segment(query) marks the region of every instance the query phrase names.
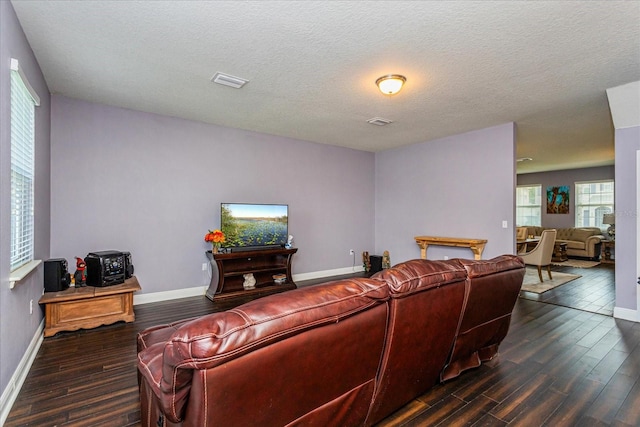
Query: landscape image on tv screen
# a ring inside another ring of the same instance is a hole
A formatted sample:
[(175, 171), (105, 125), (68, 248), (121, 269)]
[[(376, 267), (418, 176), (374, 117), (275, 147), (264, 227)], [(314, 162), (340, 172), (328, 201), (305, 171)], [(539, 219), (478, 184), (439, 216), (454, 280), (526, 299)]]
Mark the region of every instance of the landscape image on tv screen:
[(262, 204), (248, 204), (222, 203), (221, 208), (221, 229), (226, 238), (223, 247), (253, 247), (282, 245), (286, 243), (288, 235), (288, 205)]

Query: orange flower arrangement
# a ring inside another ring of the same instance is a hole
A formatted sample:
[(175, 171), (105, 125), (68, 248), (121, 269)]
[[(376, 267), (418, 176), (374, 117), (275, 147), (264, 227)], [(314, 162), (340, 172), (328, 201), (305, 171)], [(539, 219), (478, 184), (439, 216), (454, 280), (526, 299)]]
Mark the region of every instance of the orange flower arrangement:
[(225, 242), (226, 240), (224, 233), (221, 230), (217, 229), (212, 231), (210, 229), (204, 238), (205, 241), (212, 243), (212, 252), (216, 254), (219, 248), (220, 248), (221, 244)]

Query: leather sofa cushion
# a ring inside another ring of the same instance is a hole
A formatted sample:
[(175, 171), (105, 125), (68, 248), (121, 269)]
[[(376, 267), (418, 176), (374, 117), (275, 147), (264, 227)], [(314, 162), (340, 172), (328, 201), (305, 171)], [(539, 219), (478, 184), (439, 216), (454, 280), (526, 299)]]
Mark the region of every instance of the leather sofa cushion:
[(165, 363), (177, 366), (184, 363), (193, 364), (196, 369), (205, 369), (218, 365), (236, 357), (240, 354), (267, 344), (270, 340), (281, 339), (287, 334), (298, 333), (307, 328), (317, 326), (323, 323), (333, 322), (384, 301), (389, 297), (384, 281), (365, 279), (335, 281), (324, 285), (322, 289), (304, 288), (271, 296), (267, 299), (258, 299), (225, 312), (208, 315), (187, 323), (180, 328), (172, 335), (165, 351)]
[(375, 274), (372, 278), (384, 280), (388, 283), (390, 295), (393, 298), (403, 297), (417, 292), (421, 292), (427, 289), (459, 281), (463, 281), (467, 278), (467, 273), (460, 263), (454, 260), (443, 261), (419, 259), (414, 259), (397, 265), (390, 269), (384, 270)]
[(481, 277), (494, 274), (500, 272), (524, 268), (525, 265), (521, 258), (515, 255), (502, 255), (492, 259), (479, 261), (466, 259), (457, 259), (463, 265), (467, 272), (469, 278)]
[(463, 312), (454, 343), (453, 350), (441, 377), (443, 381), (456, 377), (463, 371), (480, 365), (482, 361), (491, 359), (497, 352), (500, 344), (508, 332), (512, 311), (520, 291), (525, 272), (525, 265), (521, 258), (515, 255), (502, 255), (489, 260), (480, 260), (458, 259), (468, 272), (468, 290)]
[(438, 382), (440, 373), (451, 350), (465, 295), (467, 273), (460, 263), (452, 260), (444, 261), (417, 259), (401, 263), (379, 273), (372, 277), (385, 279), (390, 287), (389, 317), (385, 348), (382, 360), (379, 378), (374, 399), (365, 426), (373, 425), (412, 399), (421, 395)]
[[(138, 354), (139, 371), (147, 380), (170, 419), (178, 420), (186, 403), (194, 369), (203, 370), (215, 367), (262, 347), (312, 328), (327, 324), (334, 323), (387, 301), (390, 295), (386, 283), (380, 280), (360, 278), (334, 281), (322, 285), (303, 288), (258, 299), (228, 311), (215, 313), (186, 322), (176, 329), (170, 327), (171, 335), (167, 341), (153, 344)], [(157, 330), (155, 334), (167, 334)]]

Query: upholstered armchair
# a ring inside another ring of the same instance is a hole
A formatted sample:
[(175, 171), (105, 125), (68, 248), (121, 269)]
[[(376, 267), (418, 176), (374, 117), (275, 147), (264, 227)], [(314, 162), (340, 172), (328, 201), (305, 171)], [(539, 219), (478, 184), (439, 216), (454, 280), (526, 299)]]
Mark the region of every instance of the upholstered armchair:
[(543, 279), (541, 269), (546, 266), (550, 281), (552, 278), (550, 267), (556, 238), (557, 231), (554, 229), (547, 229), (542, 231), (540, 240), (536, 246), (529, 252), (518, 254), (523, 260), (526, 265), (533, 265), (537, 267), (539, 278), (542, 283)]

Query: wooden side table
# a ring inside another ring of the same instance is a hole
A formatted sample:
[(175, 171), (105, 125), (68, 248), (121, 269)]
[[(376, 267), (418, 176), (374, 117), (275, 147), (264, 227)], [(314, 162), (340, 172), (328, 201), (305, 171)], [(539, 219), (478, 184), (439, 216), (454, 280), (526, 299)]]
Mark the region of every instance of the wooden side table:
[(552, 257), (552, 261), (557, 262), (563, 262), (568, 260), (567, 251), (567, 243), (565, 242), (555, 242), (554, 247), (554, 249)]
[(137, 279), (134, 275), (122, 284), (104, 287), (93, 287), (89, 286), (76, 288), (72, 287), (64, 291), (56, 292), (47, 292), (40, 298), (39, 303), (45, 305), (45, 322), (44, 337), (50, 337), (61, 331), (73, 331), (81, 329), (89, 329), (114, 323), (119, 321), (132, 322), (136, 319), (133, 309), (133, 293), (141, 289)]
[(601, 240), (601, 262), (607, 264), (615, 264), (615, 240)]

